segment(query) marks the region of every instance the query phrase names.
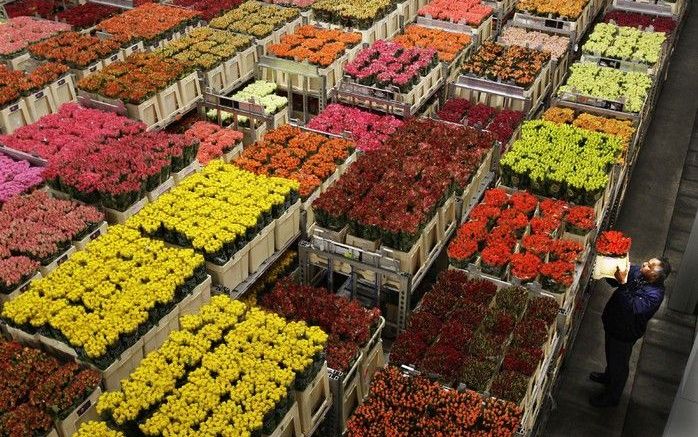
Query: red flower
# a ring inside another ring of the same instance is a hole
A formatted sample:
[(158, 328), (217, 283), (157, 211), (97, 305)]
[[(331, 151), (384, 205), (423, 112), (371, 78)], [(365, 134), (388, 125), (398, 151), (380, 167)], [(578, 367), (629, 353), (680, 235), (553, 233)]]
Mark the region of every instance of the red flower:
[(542, 263), (539, 257), (530, 253), (515, 253), (511, 259), (511, 272), (513, 276), (522, 281), (531, 281), (535, 279), (538, 274), (540, 267)]
[(485, 240), (487, 236), (488, 232), (484, 222), (480, 221), (469, 221), (461, 226), (457, 231), (457, 235), (464, 238), (471, 239), (477, 242), (480, 242)]
[(573, 206), (569, 211), (566, 217), (566, 222), (576, 228), (583, 231), (589, 231), (595, 228), (596, 220), (596, 214), (593, 208), (585, 206)]
[(547, 296), (539, 296), (531, 299), (530, 298), (524, 319), (541, 319), (548, 325), (554, 322), (559, 312), (559, 307), (558, 303), (554, 298)]
[(497, 226), (492, 230), (488, 236), (486, 241), (488, 246), (496, 245), (501, 244), (509, 248), (512, 253), (514, 248), (515, 248), (517, 239), (512, 228), (505, 226)]
[(528, 252), (530, 252), (542, 258), (547, 254), (550, 248), (551, 243), (551, 239), (548, 235), (542, 234), (534, 234), (525, 236), (522, 240), (522, 247)]
[(497, 222), (498, 225), (501, 226), (508, 227), (516, 231), (524, 229), (528, 225), (529, 221), (528, 217), (523, 213), (517, 210), (512, 208), (513, 209), (508, 209), (502, 212)]
[(572, 262), (576, 261), (579, 255), (584, 249), (582, 245), (576, 241), (565, 239), (561, 239), (559, 240), (553, 240), (550, 247), (550, 252), (553, 258), (565, 261)]
[(503, 189), (500, 188), (488, 189), (484, 194), (484, 199), (482, 203), (486, 204), (490, 206), (497, 207), (501, 209), (506, 207), (509, 202), (509, 196), (507, 192)]
[(504, 266), (510, 261), (512, 254), (511, 248), (500, 242), (495, 242), (494, 244), (490, 245), (483, 250), (481, 254), (482, 262), (488, 266), (497, 267)]
[(459, 236), (455, 236), (457, 237), (449, 244), (447, 252), (449, 259), (457, 261), (465, 261), (469, 260), (477, 253), (478, 247), (478, 243), (474, 240)]
[(572, 284), (575, 267), (573, 262), (559, 260), (543, 264), (540, 268), (540, 273), (545, 277), (550, 279), (563, 286), (569, 286)]
[(502, 366), (503, 370), (513, 371), (529, 377), (533, 376), (543, 355), (540, 348), (518, 348), (514, 347), (509, 350), (504, 359)]
[(619, 231), (606, 231), (601, 233), (596, 242), (596, 248), (599, 254), (609, 256), (621, 257), (627, 255), (630, 249), (632, 240)]
[(560, 228), (561, 223), (560, 220), (551, 216), (539, 216), (532, 219), (530, 223), (531, 225), (531, 229), (533, 234), (537, 234), (552, 235), (556, 230)]
[(518, 191), (511, 195), (510, 200), (513, 208), (514, 208), (529, 216), (533, 213), (538, 203), (537, 198), (533, 195), (525, 191)]
[(486, 224), (491, 225), (499, 217), (501, 213), (501, 208), (482, 203), (474, 207), (471, 212), (469, 218), (472, 221), (481, 221)]
[(563, 200), (553, 199), (545, 199), (540, 202), (540, 207), (541, 215), (548, 217), (552, 217), (560, 220), (564, 218), (567, 213), (569, 209), (569, 204)]

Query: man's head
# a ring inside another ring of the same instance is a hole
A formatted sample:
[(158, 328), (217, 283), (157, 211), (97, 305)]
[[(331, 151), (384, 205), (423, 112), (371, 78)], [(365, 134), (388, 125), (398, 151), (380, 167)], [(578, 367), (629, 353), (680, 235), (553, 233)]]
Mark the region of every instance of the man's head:
[(671, 272), (671, 266), (666, 258), (653, 258), (642, 263), (640, 271), (643, 277), (647, 282), (654, 283), (663, 284), (664, 281)]

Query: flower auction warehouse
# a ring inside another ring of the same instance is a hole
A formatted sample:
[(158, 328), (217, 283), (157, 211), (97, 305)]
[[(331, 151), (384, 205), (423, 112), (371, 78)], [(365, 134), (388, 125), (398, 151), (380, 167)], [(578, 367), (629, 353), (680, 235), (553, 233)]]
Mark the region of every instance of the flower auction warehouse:
[(694, 373), (698, 247), (698, 15), (687, 0), (0, 0), (0, 437), (185, 437), (610, 436), (698, 436)]

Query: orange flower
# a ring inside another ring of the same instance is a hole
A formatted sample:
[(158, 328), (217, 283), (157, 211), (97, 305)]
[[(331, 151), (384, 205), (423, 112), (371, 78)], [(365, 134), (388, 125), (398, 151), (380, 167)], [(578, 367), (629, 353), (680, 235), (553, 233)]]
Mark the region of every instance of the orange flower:
[(405, 47), (433, 48), (437, 51), (440, 61), (449, 63), (453, 61), (457, 55), (471, 43), (471, 38), (469, 35), (450, 32), (438, 29), (427, 28), (419, 25), (411, 25), (406, 27), (404, 33), (393, 38), (393, 41)]
[(282, 37), (280, 43), (267, 45), (268, 52), (277, 57), (291, 59), (299, 62), (306, 61), (323, 67), (327, 67), (344, 54), (347, 49), (361, 42), (361, 34), (334, 30), (321, 29), (311, 25), (306, 25), (298, 28), (293, 34)]

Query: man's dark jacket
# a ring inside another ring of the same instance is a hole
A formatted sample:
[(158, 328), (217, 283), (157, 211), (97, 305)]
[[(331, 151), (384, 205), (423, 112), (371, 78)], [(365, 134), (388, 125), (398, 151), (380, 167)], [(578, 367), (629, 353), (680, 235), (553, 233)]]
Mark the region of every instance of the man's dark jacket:
[(609, 284), (617, 288), (607, 303), (603, 312), (602, 319), (606, 333), (617, 340), (632, 343), (644, 335), (648, 322), (659, 308), (664, 297), (664, 284), (649, 283), (644, 279), (640, 271), (640, 266), (630, 266), (627, 283), (620, 285), (616, 280), (608, 280)]

